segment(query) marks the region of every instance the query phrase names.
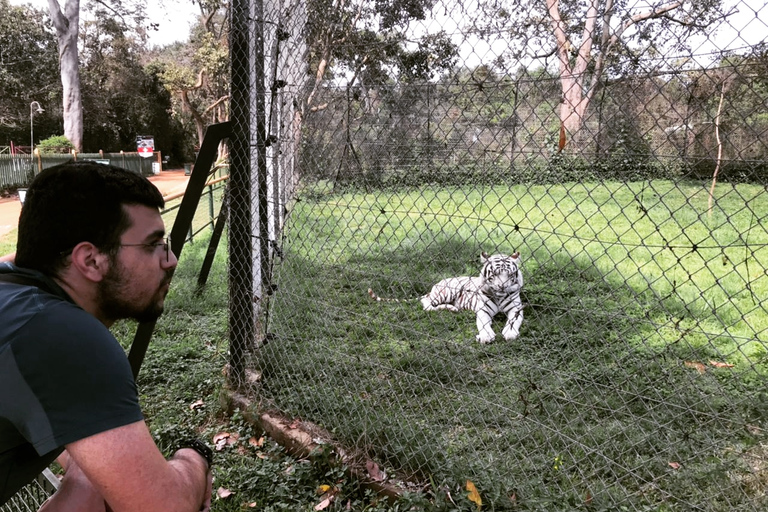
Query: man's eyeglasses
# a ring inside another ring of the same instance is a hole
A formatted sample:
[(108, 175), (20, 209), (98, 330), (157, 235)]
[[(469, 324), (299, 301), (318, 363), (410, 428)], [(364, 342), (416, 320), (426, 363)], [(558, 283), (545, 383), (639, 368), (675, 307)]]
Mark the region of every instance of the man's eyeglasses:
[(170, 260), (171, 244), (171, 239), (169, 235), (160, 241), (153, 243), (122, 244), (119, 244), (119, 247), (143, 247), (147, 249), (152, 252), (157, 251), (157, 249), (161, 247), (164, 249), (166, 256), (166, 261), (169, 262)]

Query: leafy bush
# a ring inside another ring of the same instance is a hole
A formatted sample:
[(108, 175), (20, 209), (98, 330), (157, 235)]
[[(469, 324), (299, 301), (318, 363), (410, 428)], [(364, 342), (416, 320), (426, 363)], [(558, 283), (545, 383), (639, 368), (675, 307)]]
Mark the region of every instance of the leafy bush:
[(41, 141), (37, 146), (40, 152), (44, 154), (69, 153), (75, 148), (66, 136), (62, 135), (58, 135), (47, 138)]

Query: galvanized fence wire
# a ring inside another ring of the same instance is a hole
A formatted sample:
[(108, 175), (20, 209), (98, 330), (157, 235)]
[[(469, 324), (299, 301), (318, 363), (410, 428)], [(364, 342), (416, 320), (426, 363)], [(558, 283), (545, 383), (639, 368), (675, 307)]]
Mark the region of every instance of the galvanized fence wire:
[[(249, 385), (264, 406), (323, 427), (336, 441), (375, 460), (382, 472), (434, 493), (435, 500), (470, 509), (466, 481), (474, 482), (486, 507), (495, 509), (764, 510), (768, 477), (765, 386), (768, 334), (768, 169), (766, 162), (768, 63), (764, 41), (768, 8), (759, 2), (629, 3), (618, 6), (548, 2), (277, 2), (242, 0), (232, 2), (232, 117), (229, 242), (231, 369), (236, 380), (247, 370), (260, 372), (259, 385)], [(424, 311), (418, 300), (443, 278), (480, 275), (481, 253), (519, 254), (524, 318), (518, 338), (504, 340), (502, 315), (493, 322), (494, 343), (479, 344), (474, 312)]]

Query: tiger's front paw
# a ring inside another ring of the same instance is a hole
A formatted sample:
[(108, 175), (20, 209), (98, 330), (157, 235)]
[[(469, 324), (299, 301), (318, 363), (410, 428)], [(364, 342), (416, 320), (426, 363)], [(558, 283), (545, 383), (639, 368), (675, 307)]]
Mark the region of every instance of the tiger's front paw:
[(513, 328), (509, 326), (508, 326), (503, 329), (502, 334), (506, 342), (507, 341), (512, 341), (516, 339), (519, 335), (519, 330)]
[(476, 341), (477, 341), (481, 344), (489, 344), (493, 342), (495, 338), (495, 334), (493, 332), (489, 333), (485, 332), (481, 333), (476, 336)]

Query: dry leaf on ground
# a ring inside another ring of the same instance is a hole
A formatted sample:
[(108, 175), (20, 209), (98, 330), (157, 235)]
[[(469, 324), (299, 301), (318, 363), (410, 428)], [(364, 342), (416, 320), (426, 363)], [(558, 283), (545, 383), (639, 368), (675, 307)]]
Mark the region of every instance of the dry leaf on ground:
[(466, 482), (466, 490), (469, 491), (468, 499), (477, 505), (478, 511), (482, 506), (482, 500), (480, 495), (476, 487), (472, 481), (468, 480)]
[(366, 462), (366, 468), (369, 476), (372, 480), (377, 482), (385, 480), (386, 476), (385, 472), (381, 471), (378, 465), (373, 461), (370, 460)]
[(235, 444), (239, 438), (239, 434), (236, 433), (220, 432), (213, 436), (213, 441), (214, 447), (216, 451), (220, 451), (226, 446)]
[(219, 487), (216, 493), (217, 497), (220, 499), (226, 499), (233, 495), (235, 493), (230, 490), (222, 487)]

